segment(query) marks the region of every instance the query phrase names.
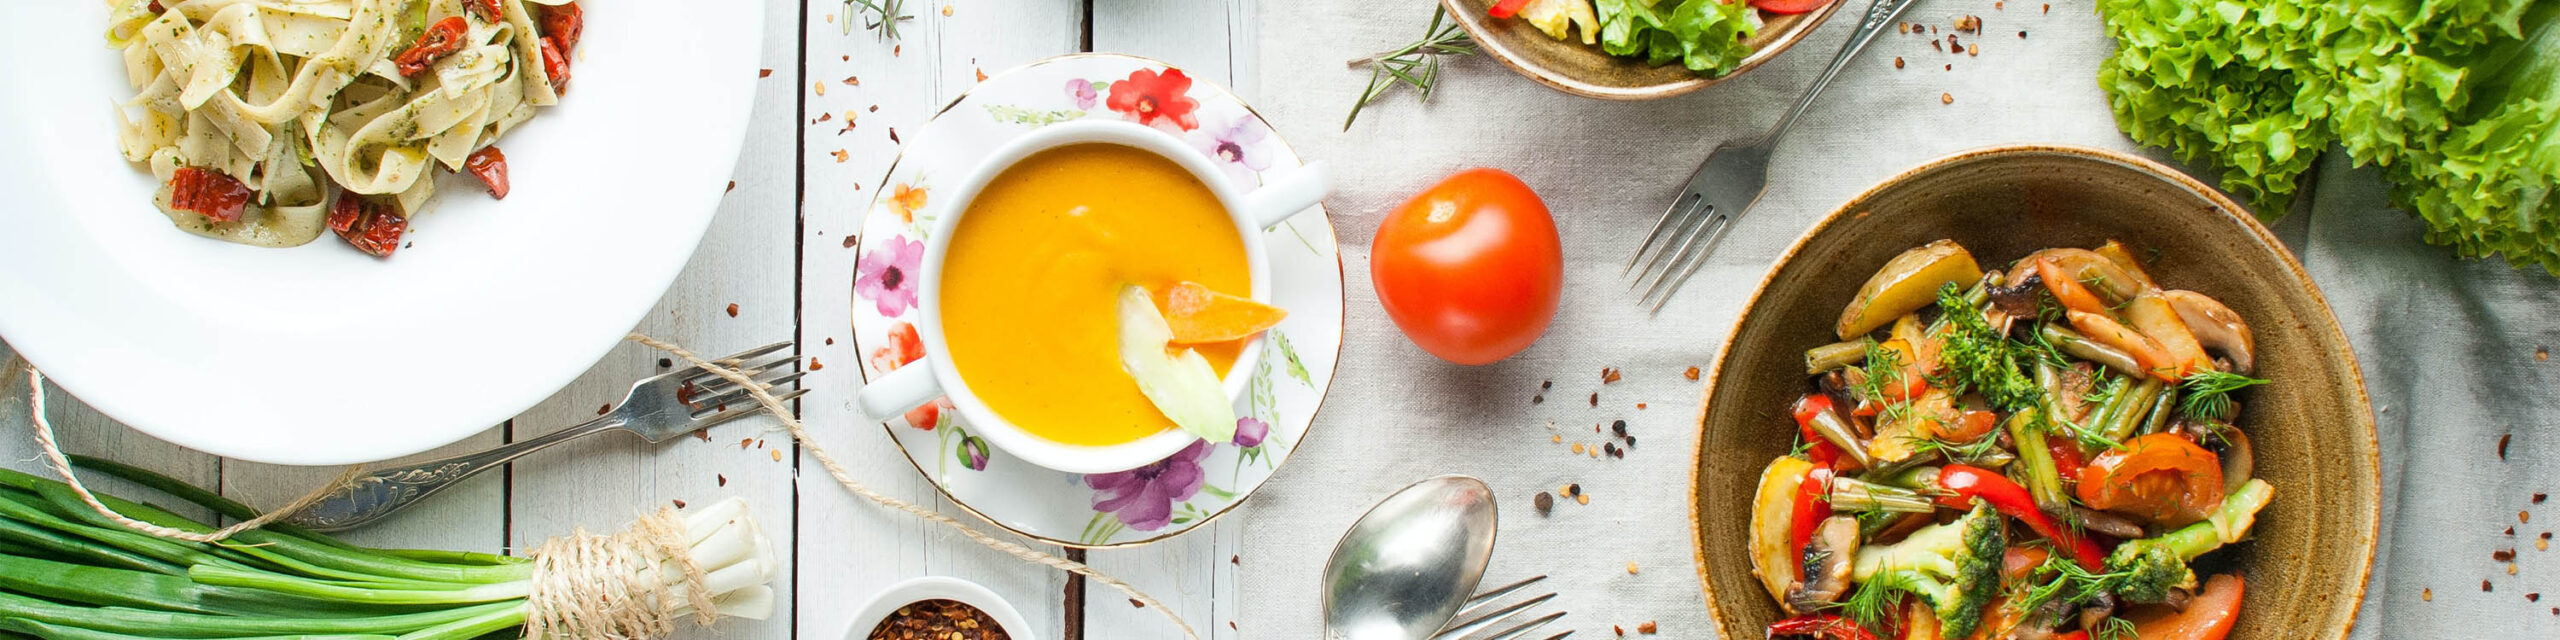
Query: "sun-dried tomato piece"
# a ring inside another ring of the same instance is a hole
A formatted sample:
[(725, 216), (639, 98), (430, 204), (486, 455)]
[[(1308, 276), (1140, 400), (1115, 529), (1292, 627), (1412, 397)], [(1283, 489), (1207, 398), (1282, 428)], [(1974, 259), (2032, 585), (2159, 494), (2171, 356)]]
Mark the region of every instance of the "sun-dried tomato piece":
[(570, 78), (569, 62), (562, 48), (558, 47), (555, 40), (547, 36), (540, 39), (540, 50), (545, 73), (549, 78), (555, 93), (565, 95), (565, 90)]
[(573, 52), (580, 41), (583, 28), (583, 10), (575, 2), (556, 5), (542, 5), (539, 10), (538, 30), (542, 36), (557, 40), (557, 45), (563, 54)]
[(405, 77), (414, 76), (424, 72), (434, 63), (461, 49), (468, 24), (462, 16), (450, 16), (428, 27), (420, 36), (416, 43), (396, 56), (395, 63), (400, 74)]
[(326, 220), (328, 227), (353, 247), (370, 255), (387, 259), (398, 247), (398, 243), (407, 228), (407, 220), (390, 204), (352, 193), (342, 193), (334, 204)]
[(159, 0), (154, 0), (147, 5), (147, 9), (150, 13), (157, 14), (164, 12), (165, 8)]
[(238, 220), (254, 193), (240, 181), (216, 170), (184, 166), (174, 172), (170, 181), (169, 206), (174, 209), (196, 212), (215, 222), (229, 222)]
[(465, 0), (465, 6), (468, 11), (482, 18), (485, 22), (496, 23), (502, 19), (502, 8), (499, 0)]
[(505, 198), (510, 189), (510, 183), (507, 162), (502, 152), (492, 144), (474, 152), (466, 158), (463, 168), (486, 184), (492, 196), (499, 199)]

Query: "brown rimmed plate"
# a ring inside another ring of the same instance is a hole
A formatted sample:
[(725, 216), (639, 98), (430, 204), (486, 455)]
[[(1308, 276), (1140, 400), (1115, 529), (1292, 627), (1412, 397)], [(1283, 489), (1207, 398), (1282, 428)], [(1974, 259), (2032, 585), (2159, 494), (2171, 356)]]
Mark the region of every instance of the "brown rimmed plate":
[(1846, 0), (1835, 0), (1808, 13), (1783, 15), (1764, 13), (1765, 23), (1747, 43), (1752, 50), (1734, 70), (1717, 77), (1702, 76), (1678, 64), (1652, 65), (1643, 60), (1609, 55), (1596, 46), (1582, 44), (1578, 29), (1565, 42), (1554, 39), (1519, 19), (1495, 19), (1486, 13), (1497, 0), (1440, 0), (1449, 13), (1489, 55), (1520, 74), (1559, 91), (1590, 97), (1615, 100), (1648, 100), (1685, 94), (1745, 73), (1780, 54), (1820, 26)]
[(2257, 475), (2276, 487), (2273, 502), (2259, 515), (2252, 540), (2209, 556), (2204, 566), (2243, 573), (2248, 583), (2233, 640), (2346, 638), (2365, 588), (2378, 528), (2379, 478), (2375, 425), (2355, 357), (2324, 298), (2287, 249), (2243, 208), (2198, 181), (2158, 163), (2109, 151), (2059, 146), (2010, 146), (1958, 153), (1903, 172), (1847, 202), (1798, 240), (1766, 277), (1726, 341), (1705, 387), (1691, 496), (1693, 536), (1705, 599), (1723, 638), (1758, 638), (1782, 612), (1753, 575), (1745, 544), (1750, 499), (1765, 463), (1788, 452), (1795, 431), (1787, 407), (1804, 388), (1803, 351), (1833, 341), (1833, 322), (1867, 276), (1898, 252), (1944, 237), (1965, 245), (1989, 268), (2044, 247), (2089, 247), (2118, 238), (2142, 254), (2158, 252), (2145, 268), (2163, 286), (2206, 292), (2242, 314), (2256, 331), (2258, 374), (2274, 383), (2244, 392), (2240, 421), (2257, 451)]

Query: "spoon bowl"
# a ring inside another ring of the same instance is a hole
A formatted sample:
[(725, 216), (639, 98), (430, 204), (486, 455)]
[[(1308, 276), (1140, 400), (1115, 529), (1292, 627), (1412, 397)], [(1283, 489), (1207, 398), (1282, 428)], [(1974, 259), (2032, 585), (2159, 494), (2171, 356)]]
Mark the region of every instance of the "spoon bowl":
[(1455, 617), (1477, 587), (1488, 564), (1496, 538), (1497, 510), (1490, 487), (1476, 478), (1452, 475), (1425, 479), (1400, 490), (1374, 506), (1348, 529), (1333, 551), (1323, 573), (1324, 639), (1329, 640), (1417, 640), (1431, 637)]

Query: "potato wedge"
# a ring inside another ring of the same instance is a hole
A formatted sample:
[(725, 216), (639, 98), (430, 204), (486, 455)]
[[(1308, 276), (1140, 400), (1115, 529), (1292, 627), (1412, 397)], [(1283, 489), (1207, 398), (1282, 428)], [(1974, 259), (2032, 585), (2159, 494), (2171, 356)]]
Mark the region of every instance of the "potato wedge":
[(1804, 479), (1814, 467), (1810, 462), (1783, 456), (1775, 459), (1764, 470), (1752, 503), (1748, 543), (1754, 571), (1776, 601), (1785, 602), (1787, 588), (1796, 581), (1798, 562), (1790, 543), (1794, 498)]
[(1889, 261), (1866, 281), (1844, 311), (1836, 327), (1838, 338), (1845, 340), (1864, 334), (1935, 302), (1938, 289), (1951, 281), (1965, 286), (1980, 279), (1983, 273), (1971, 253), (1953, 241), (1942, 239), (1904, 252)]
[(2213, 368), (2210, 357), (2170, 302), (2156, 292), (2147, 291), (2126, 302), (2122, 315), (2128, 326), (2159, 343), (2173, 361), (2184, 363), (2186, 372)]

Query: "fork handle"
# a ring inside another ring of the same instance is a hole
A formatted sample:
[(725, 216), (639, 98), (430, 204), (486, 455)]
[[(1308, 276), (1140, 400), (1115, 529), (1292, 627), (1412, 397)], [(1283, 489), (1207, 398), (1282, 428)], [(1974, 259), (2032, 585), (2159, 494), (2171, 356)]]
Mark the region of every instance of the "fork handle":
[(474, 476), (531, 453), (584, 436), (621, 427), (625, 423), (616, 417), (607, 416), (520, 442), (511, 443), (478, 452), (368, 473), (355, 479), (286, 519), (291, 523), (321, 532), (338, 531), (361, 526), (379, 519)]
[(1868, 9), (1865, 17), (1829, 65), (1806, 90), (1794, 106), (1763, 138), (1773, 147), (1799, 117), (1808, 109), (1831, 80), (1889, 24), (1916, 0), (1875, 0)]

